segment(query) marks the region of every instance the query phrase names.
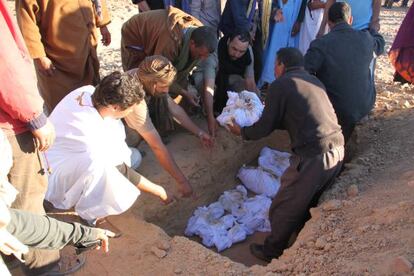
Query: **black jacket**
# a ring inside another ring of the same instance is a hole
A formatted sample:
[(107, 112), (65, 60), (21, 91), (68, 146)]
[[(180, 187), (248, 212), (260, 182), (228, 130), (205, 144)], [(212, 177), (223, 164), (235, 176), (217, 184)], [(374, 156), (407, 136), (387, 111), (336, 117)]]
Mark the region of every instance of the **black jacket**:
[(354, 30), (346, 22), (335, 25), (329, 33), (322, 37), (313, 41), (305, 56), (305, 68), (312, 74), (316, 75), (322, 82), (325, 86), (329, 97), (334, 107), (340, 123), (356, 123), (363, 117), (367, 115), (374, 105), (376, 96), (374, 82), (370, 72), (370, 64), (373, 59), (374, 54), (379, 55), (383, 53), (385, 42), (383, 37), (379, 34), (375, 32), (366, 30), (362, 31)]
[(297, 68), (293, 68), (272, 83), (267, 92), (265, 107), (261, 118), (252, 127), (246, 127), (242, 129), (242, 137), (247, 140), (254, 140), (259, 139), (268, 135), (274, 130), (279, 129), (287, 130), (291, 140), (291, 147), (293, 152), (301, 156), (310, 157), (325, 153), (335, 147), (344, 145), (344, 139), (333, 108), (326, 94), (324, 86), (316, 77), (311, 75), (303, 69)]

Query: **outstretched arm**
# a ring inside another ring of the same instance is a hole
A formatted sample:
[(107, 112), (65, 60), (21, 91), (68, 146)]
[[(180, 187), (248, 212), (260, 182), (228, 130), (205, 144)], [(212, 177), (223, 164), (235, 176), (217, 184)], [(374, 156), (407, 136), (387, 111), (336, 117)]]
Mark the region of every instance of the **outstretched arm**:
[(326, 27), (328, 20), (328, 12), (330, 8), (336, 1), (337, 0), (327, 0), (327, 1), (325, 5), (324, 13), (323, 18), (321, 23), (320, 28), (316, 37), (317, 38), (318, 38), (324, 35)]
[(173, 157), (166, 147), (163, 143), (156, 129), (152, 129), (151, 131), (145, 132), (140, 132), (140, 134), (148, 144), (151, 148), (154, 154), (161, 165), (176, 181), (178, 185), (178, 189), (182, 196), (187, 197), (192, 195), (193, 191), (191, 186), (188, 180), (177, 165)]
[(34, 214), (21, 210), (9, 209), (11, 218), (9, 223), (7, 226), (7, 231), (14, 236), (24, 244), (28, 246), (43, 249), (60, 249), (69, 244), (71, 245), (75, 245), (97, 240), (102, 240), (104, 251), (108, 251), (108, 238), (113, 236), (112, 232), (101, 229), (84, 226), (78, 223), (70, 223), (62, 222), (47, 216)]
[(168, 107), (170, 112), (176, 121), (186, 129), (195, 135), (200, 138), (203, 144), (204, 145), (209, 148), (213, 146), (213, 138), (203, 130), (200, 128), (191, 120), (182, 107), (177, 104), (169, 97), (168, 98)]
[(379, 32), (380, 28), (380, 21), (379, 17), (381, 6), (381, 0), (372, 0), (372, 8), (373, 12), (369, 28), (376, 31), (377, 32)]

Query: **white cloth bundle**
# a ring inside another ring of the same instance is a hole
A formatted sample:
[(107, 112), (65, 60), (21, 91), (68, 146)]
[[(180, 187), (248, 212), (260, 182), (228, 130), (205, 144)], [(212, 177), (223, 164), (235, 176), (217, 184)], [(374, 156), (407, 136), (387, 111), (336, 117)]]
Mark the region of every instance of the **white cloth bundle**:
[(290, 164), (289, 159), (291, 155), (290, 153), (277, 151), (272, 149), (268, 147), (264, 147), (261, 151), (259, 156), (258, 161), (259, 166), (270, 172), (276, 176), (281, 177)]
[[(234, 243), (242, 241), (249, 235), (257, 231), (270, 231), (270, 223), (268, 219), (268, 212), (271, 202), (269, 198), (260, 194), (251, 198), (247, 198), (247, 191), (243, 186), (239, 185), (234, 189), (226, 192), (220, 197), (221, 201), (212, 203), (207, 207), (200, 207), (196, 209), (193, 215), (189, 220), (185, 232), (185, 236), (192, 236), (197, 235), (202, 239), (202, 243), (208, 247), (215, 246), (219, 252), (230, 247)], [(226, 209), (231, 210), (226, 215), (221, 202), (228, 204)]]
[(253, 124), (258, 121), (262, 114), (264, 107), (259, 98), (255, 93), (247, 91), (243, 91), (239, 93), (228, 91), (228, 100), (225, 107), (222, 112), (217, 118), (217, 120), (220, 124), (220, 125), (225, 127), (229, 124), (231, 124), (233, 118), (235, 119), (236, 123), (242, 127), (254, 125)]
[(280, 182), (278, 178), (267, 171), (260, 167), (254, 168), (256, 167), (250, 167), (244, 166), (239, 169), (237, 176), (246, 187), (253, 192), (260, 195), (265, 195), (271, 198), (275, 196), (278, 191), (280, 186)]
[(237, 221), (244, 229), (246, 233), (250, 235), (256, 231), (266, 232), (270, 231), (270, 223), (268, 219), (268, 214), (271, 203), (271, 199), (263, 195), (258, 195), (248, 199), (243, 203), (242, 209), (245, 210), (245, 214), (237, 219)]
[(225, 211), (232, 213), (236, 213), (239, 208), (240, 208), (244, 201), (247, 197), (247, 192), (246, 188), (242, 185), (238, 185), (235, 189), (227, 191), (226, 191), (220, 196), (219, 201), (223, 207)]

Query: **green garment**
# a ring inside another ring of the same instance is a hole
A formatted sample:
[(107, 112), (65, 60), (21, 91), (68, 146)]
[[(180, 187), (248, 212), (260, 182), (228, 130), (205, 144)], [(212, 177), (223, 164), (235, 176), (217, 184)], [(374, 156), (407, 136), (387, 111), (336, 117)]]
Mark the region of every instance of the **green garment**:
[(96, 240), (98, 232), (97, 229), (85, 226), (78, 223), (68, 223), (59, 221), (45, 215), (37, 215), (25, 211), (14, 209), (9, 209), (11, 218), (10, 222), (7, 226), (7, 231), (24, 244), (30, 247), (34, 247), (40, 249), (60, 249), (69, 244), (75, 245)]
[(196, 28), (192, 27), (188, 27), (184, 35), (182, 47), (178, 56), (174, 59), (173, 64), (177, 71), (177, 76), (175, 81), (170, 87), (170, 92), (173, 97), (179, 94), (182, 89), (187, 90), (188, 78), (189, 74), (199, 61), (199, 59), (191, 60), (189, 47), (191, 35)]

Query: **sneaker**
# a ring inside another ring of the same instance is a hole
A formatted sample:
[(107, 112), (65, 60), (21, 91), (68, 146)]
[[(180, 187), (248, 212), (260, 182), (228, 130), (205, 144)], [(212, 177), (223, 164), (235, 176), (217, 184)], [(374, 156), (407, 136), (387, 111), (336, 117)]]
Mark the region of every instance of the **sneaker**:
[(38, 275), (45, 276), (56, 276), (67, 275), (75, 273), (77, 271), (85, 264), (86, 260), (86, 255), (84, 254), (78, 255), (72, 254), (68, 254), (62, 255), (59, 261), (53, 266), (45, 272)]
[(266, 262), (270, 263), (272, 259), (272, 257), (265, 254), (264, 251), (264, 245), (257, 244), (255, 243), (251, 243), (249, 247), (251, 254), (255, 256), (257, 258)]

